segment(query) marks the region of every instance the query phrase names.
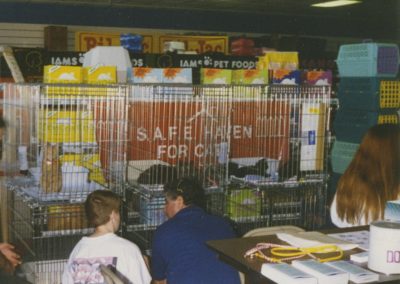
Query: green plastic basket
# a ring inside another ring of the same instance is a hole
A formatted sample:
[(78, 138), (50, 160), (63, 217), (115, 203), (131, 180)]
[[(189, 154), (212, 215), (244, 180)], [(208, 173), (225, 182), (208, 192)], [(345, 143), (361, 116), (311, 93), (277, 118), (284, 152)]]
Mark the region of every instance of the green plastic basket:
[(339, 141), (354, 143), (360, 143), (363, 137), (369, 128), (375, 125), (380, 124), (390, 123), (399, 124), (399, 116), (396, 110), (391, 110), (375, 112), (372, 112), (360, 110), (352, 110), (340, 109), (336, 114), (333, 124), (336, 136)]
[(381, 109), (396, 109), (400, 108), (400, 81), (390, 81), (377, 78), (367, 78), (358, 77), (356, 78), (341, 78), (338, 90), (338, 96), (341, 108), (344, 109), (354, 109), (370, 111), (378, 111)]
[(336, 140), (334, 143), (331, 156), (332, 169), (334, 173), (344, 174), (342, 173), (344, 173), (351, 162), (356, 152), (359, 147), (359, 144), (354, 143), (350, 143)]

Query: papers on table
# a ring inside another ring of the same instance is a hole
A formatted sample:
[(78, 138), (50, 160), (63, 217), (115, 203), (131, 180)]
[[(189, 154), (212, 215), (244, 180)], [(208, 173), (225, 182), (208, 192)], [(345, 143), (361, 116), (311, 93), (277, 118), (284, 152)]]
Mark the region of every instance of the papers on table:
[(296, 260), (292, 262), (292, 266), (301, 270), (317, 278), (318, 283), (329, 284), (347, 284), (349, 279), (349, 275), (348, 273), (328, 265), (318, 262), (314, 260)]
[(329, 236), (337, 239), (355, 244), (357, 244), (359, 248), (363, 249), (364, 250), (369, 250), (369, 231), (363, 230), (364, 231), (347, 232), (331, 234), (329, 234)]
[(379, 275), (373, 272), (360, 267), (351, 263), (347, 261), (333, 261), (335, 262), (330, 262), (326, 263), (326, 264), (338, 269), (346, 272), (349, 273), (349, 279), (355, 283), (365, 283), (377, 281), (379, 280)]
[(290, 265), (285, 263), (281, 263), (277, 264), (267, 263), (269, 264), (263, 264), (261, 269), (261, 273), (266, 277), (280, 284), (294, 283), (295, 284), (316, 284), (318, 283), (316, 278)]
[(280, 240), (284, 241), (291, 245), (291, 246), (304, 248), (324, 245), (328, 244), (335, 245), (343, 250), (350, 250), (358, 247), (358, 245), (347, 241), (338, 239), (339, 238), (334, 238), (319, 232), (300, 232), (298, 233), (290, 233), (292, 234), (284, 233), (278, 233), (277, 236)]
[(289, 283), (302, 284), (315, 284), (319, 283), (328, 284), (343, 284), (348, 283), (349, 280), (355, 283), (367, 283), (377, 281), (380, 279), (378, 274), (353, 264), (348, 261), (338, 261), (323, 263), (318, 262), (314, 260), (296, 260), (291, 263), (293, 264), (281, 263), (277, 264), (273, 263), (263, 264), (261, 270), (261, 274), (275, 282), (285, 284)]
[(350, 255), (350, 260), (354, 261), (352, 262), (360, 263), (364, 263), (368, 262), (369, 251), (365, 251), (360, 253)]

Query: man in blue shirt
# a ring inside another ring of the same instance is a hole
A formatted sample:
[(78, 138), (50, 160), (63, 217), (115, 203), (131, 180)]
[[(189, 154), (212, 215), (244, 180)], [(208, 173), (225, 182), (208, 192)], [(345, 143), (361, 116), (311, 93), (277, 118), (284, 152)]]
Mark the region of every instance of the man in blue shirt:
[(152, 265), (153, 279), (156, 284), (186, 284), (190, 283), (207, 284), (235, 284), (240, 283), (237, 271), (232, 268), (228, 265), (218, 260), (216, 253), (207, 248), (206, 242), (210, 240), (233, 238), (235, 236), (231, 228), (227, 222), (221, 218), (207, 214), (201, 207), (204, 201), (204, 190), (197, 180), (193, 178), (186, 177), (167, 183), (164, 187), (166, 199), (165, 212), (169, 220), (164, 223), (156, 230), (153, 242)]

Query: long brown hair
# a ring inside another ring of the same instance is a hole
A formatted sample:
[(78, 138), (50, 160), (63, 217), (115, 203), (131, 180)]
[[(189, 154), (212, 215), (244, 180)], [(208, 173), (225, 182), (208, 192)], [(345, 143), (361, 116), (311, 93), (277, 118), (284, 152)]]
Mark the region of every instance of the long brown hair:
[(364, 216), (366, 223), (383, 218), (385, 206), (387, 201), (397, 199), (400, 194), (400, 130), (399, 125), (391, 124), (382, 124), (371, 127), (364, 137), (352, 161), (338, 183), (336, 197), (337, 207), (337, 211), (339, 218), (353, 224), (358, 224)]

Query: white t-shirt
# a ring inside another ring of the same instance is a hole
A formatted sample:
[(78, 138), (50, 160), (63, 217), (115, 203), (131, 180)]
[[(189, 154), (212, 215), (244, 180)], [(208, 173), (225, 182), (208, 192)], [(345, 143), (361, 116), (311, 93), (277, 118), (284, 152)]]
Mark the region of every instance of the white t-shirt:
[(145, 264), (142, 254), (135, 244), (112, 233), (110, 233), (96, 237), (83, 237), (77, 244), (70, 255), (68, 262), (63, 272), (62, 283), (64, 284), (105, 283), (99, 269), (100, 264), (109, 265), (113, 265), (119, 273), (123, 275), (131, 284), (147, 284), (151, 282), (151, 277)]
[(355, 224), (353, 224), (349, 223), (345, 220), (340, 219), (337, 213), (336, 193), (335, 196), (330, 208), (330, 212), (331, 218), (332, 223), (338, 227), (342, 228), (349, 227), (360, 226), (367, 225), (370, 223), (366, 222), (364, 215), (361, 219), (359, 223)]

